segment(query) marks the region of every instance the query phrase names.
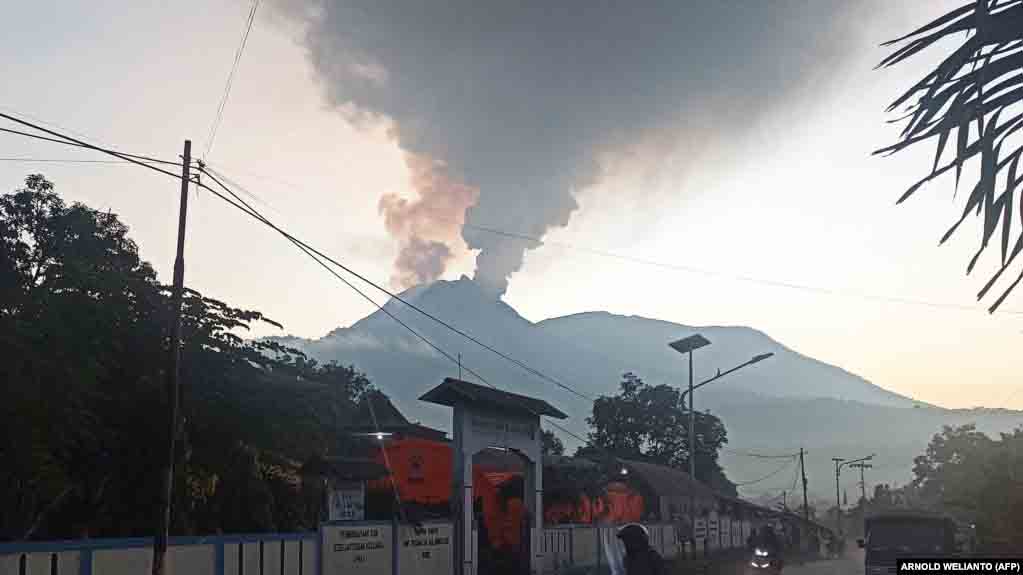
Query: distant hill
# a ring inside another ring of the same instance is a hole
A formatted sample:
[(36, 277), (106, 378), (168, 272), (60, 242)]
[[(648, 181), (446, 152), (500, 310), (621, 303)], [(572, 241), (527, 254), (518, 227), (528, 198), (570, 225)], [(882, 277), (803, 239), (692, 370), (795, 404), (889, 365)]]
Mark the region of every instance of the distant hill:
[[(733, 481), (753, 481), (778, 469), (787, 461), (748, 454), (790, 453), (807, 448), (807, 472), (812, 492), (834, 500), (833, 457), (855, 458), (875, 452), (879, 455), (867, 478), (868, 487), (877, 481), (899, 483), (909, 480), (912, 462), (942, 425), (975, 422), (986, 432), (1007, 430), (1022, 421), (1021, 413), (1004, 410), (947, 410), (924, 404), (879, 387), (856, 375), (798, 353), (760, 331), (747, 327), (713, 326), (693, 327), (652, 319), (593, 311), (531, 323), (509, 306), (486, 295), (472, 280), (464, 277), (456, 281), (440, 281), (408, 290), (400, 296), (509, 356), (586, 396), (615, 393), (622, 374), (632, 371), (651, 384), (687, 385), (687, 360), (666, 346), (668, 342), (698, 332), (713, 344), (696, 352), (694, 368), (698, 382), (761, 353), (773, 352), (776, 356), (698, 391), (696, 409), (709, 410), (722, 418), (729, 433), (729, 451), (722, 453), (722, 464)], [(274, 339), (299, 348), (318, 360), (351, 363), (366, 373), (410, 419), (448, 430), (450, 410), (418, 401), (418, 397), (446, 377), (457, 376), (460, 367), (431, 348), (379, 310), (348, 327), (339, 328), (317, 340), (288, 337)], [(452, 355), (461, 354), (462, 362), (497, 387), (545, 398), (571, 416), (562, 426), (584, 438), (589, 402), (505, 360), (392, 300), (384, 308)], [(795, 467), (782, 469), (769, 478), (739, 490), (748, 494), (776, 492), (793, 486)], [(852, 502), (858, 490), (858, 478), (844, 471), (842, 480)], [(571, 450), (580, 442), (555, 429)], [(477, 379), (463, 369), (462, 378), (472, 381)]]

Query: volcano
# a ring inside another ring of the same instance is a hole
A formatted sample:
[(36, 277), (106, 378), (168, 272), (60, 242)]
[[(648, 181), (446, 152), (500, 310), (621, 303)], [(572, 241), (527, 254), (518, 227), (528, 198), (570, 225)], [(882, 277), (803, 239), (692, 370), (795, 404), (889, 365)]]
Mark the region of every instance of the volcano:
[[(531, 322), (467, 277), (411, 288), (398, 296), (524, 365), (508, 361), (393, 299), (383, 307), (456, 360), (449, 359), (380, 310), (347, 327), (337, 328), (320, 339), (274, 338), (322, 362), (334, 360), (357, 367), (411, 419), (438, 429), (450, 429), (450, 410), (416, 399), (447, 376), (486, 383), (502, 389), (542, 398), (570, 416), (562, 425), (578, 438), (554, 429), (571, 452), (587, 434), (586, 418), (591, 412), (591, 398), (616, 393), (623, 374), (631, 371), (650, 384), (687, 385), (687, 362), (667, 346), (667, 342), (699, 332), (714, 344), (696, 352), (695, 379), (701, 381), (761, 353), (774, 352), (772, 359), (729, 376), (727, 385), (709, 386), (696, 394), (697, 410), (708, 410), (723, 420), (730, 442), (720, 456), (731, 481), (748, 482), (770, 473), (786, 460), (759, 458), (748, 452), (790, 454), (805, 448), (810, 489), (823, 496), (834, 492), (832, 457), (852, 457), (876, 453), (871, 482), (905, 483), (911, 476), (912, 458), (922, 453), (931, 437), (945, 425), (976, 423), (979, 429), (990, 433), (1011, 429), (1021, 414), (1004, 410), (950, 410), (928, 405), (882, 388), (850, 372), (803, 355), (755, 329), (741, 326), (689, 326), (655, 319), (590, 312)], [(751, 494), (796, 487), (794, 466), (744, 490)]]

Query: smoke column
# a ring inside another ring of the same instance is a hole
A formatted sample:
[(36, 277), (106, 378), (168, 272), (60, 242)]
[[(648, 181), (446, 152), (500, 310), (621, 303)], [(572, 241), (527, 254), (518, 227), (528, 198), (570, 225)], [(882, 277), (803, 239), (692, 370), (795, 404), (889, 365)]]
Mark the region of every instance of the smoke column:
[(385, 226), (389, 233), (400, 240), (400, 250), (391, 282), (395, 287), (402, 289), (434, 281), (441, 276), (449, 260), (455, 256), (451, 246), (461, 243), (459, 235), (467, 208), (476, 202), (479, 196), (479, 190), (449, 179), (445, 172), (443, 163), (426, 157), (406, 153), (405, 159), (411, 175), (412, 185), (419, 197), (411, 201), (388, 193), (379, 200), (378, 208), (385, 221)]
[[(827, 80), (851, 49), (866, 21), (883, 13), (881, 2), (844, 2), (840, 0), (713, 1), (649, 0), (618, 2), (595, 0), (522, 0), (504, 3), (475, 0), (367, 0), (276, 0), (277, 11), (304, 25), (303, 46), (332, 106), (383, 116), (393, 122), (398, 143), (418, 163), (433, 166), (416, 186), (420, 198), (409, 203), (387, 196), (379, 203), (389, 230), (403, 246), (394, 279), (402, 284), (438, 278), (455, 249), (464, 249), (447, 221), (463, 222), (541, 237), (553, 227), (566, 226), (577, 207), (576, 194), (601, 177), (600, 154), (613, 154), (615, 144), (640, 141), (652, 132), (670, 135), (671, 144), (692, 152), (673, 159), (673, 170), (700, 169), (700, 151), (739, 143), (765, 114), (789, 102), (795, 88)], [(503, 294), (531, 245), (461, 228), (461, 237), (477, 254), (475, 279), (496, 296)], [(436, 174), (438, 160), (447, 163), (442, 175)]]

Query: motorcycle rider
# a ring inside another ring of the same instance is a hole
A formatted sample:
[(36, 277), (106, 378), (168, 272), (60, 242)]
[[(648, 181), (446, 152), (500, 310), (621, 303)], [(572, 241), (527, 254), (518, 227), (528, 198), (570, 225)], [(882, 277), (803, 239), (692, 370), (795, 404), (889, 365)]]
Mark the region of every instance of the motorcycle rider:
[(626, 556), (624, 562), (626, 575), (667, 575), (667, 571), (662, 558), (650, 545), (648, 532), (644, 526), (633, 523), (622, 527), (618, 533), (618, 538), (622, 540), (626, 550)]
[(777, 556), (781, 550), (781, 546), (777, 536), (773, 528), (769, 525), (762, 526), (762, 528), (758, 545), (773, 555)]
[(773, 528), (769, 525), (765, 525), (761, 529), (755, 545), (758, 548), (763, 549), (777, 566), (778, 570), (782, 567), (784, 562), (782, 556), (782, 547), (780, 541)]

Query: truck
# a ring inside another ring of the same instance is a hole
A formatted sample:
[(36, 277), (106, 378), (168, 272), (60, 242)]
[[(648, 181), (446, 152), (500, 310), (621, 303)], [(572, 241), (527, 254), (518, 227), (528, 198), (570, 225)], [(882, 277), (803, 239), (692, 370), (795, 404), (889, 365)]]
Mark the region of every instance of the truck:
[(889, 510), (869, 515), (864, 519), (864, 538), (857, 540), (859, 547), (865, 549), (865, 575), (895, 575), (897, 567), (897, 558), (931, 558), (950, 557), (961, 550), (956, 541), (957, 525), (950, 516), (934, 512), (905, 509), (907, 510)]

